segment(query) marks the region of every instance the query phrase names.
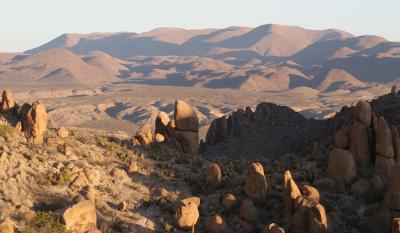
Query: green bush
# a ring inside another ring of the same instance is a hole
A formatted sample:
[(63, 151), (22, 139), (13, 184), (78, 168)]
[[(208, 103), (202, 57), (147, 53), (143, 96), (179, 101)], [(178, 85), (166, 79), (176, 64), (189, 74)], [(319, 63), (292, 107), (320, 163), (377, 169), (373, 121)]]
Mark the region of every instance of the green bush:
[(62, 222), (59, 216), (57, 215), (53, 212), (38, 212), (37, 214), (32, 221), (27, 224), (23, 226), (21, 232), (24, 233), (45, 233), (43, 232), (50, 233), (69, 233), (67, 232), (65, 226)]

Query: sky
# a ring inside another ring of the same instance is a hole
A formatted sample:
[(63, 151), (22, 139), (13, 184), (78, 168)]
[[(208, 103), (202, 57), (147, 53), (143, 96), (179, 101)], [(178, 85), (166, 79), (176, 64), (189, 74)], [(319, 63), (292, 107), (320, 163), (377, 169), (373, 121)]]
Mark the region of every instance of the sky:
[(342, 29), (356, 35), (378, 35), (394, 41), (400, 41), (400, 0), (0, 0), (0, 52), (19, 52), (36, 47), (51, 40), (64, 33), (119, 32), (143, 32), (159, 27), (206, 28), (220, 28), (232, 26), (249, 26), (253, 27), (271, 23), (286, 25), (295, 25), (310, 29), (322, 29), (333, 28)]

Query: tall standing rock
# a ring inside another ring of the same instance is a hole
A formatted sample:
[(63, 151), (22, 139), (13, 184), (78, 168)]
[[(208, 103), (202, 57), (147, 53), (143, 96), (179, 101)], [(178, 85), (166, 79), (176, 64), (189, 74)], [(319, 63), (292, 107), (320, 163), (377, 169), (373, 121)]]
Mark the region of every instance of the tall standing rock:
[(381, 116), (382, 117), (379, 117), (377, 122), (376, 141), (376, 152), (381, 156), (388, 158), (392, 158), (394, 157), (394, 153), (393, 142), (392, 133), (388, 123), (385, 118)]
[(14, 108), (16, 104), (15, 102), (11, 91), (7, 89), (5, 89), (2, 94), (2, 98), (0, 106), (0, 112), (2, 113), (6, 113), (14, 109)]
[(21, 111), (22, 122), (23, 130), (30, 140), (31, 139), (34, 143), (38, 143), (38, 144), (43, 142), (43, 137), (47, 127), (48, 119), (46, 111), (45, 106), (39, 102), (34, 102), (29, 108), (29, 105), (24, 105)]
[(369, 103), (363, 100), (362, 100), (358, 102), (354, 109), (354, 116), (362, 123), (366, 126), (369, 127), (371, 123), (372, 117), (372, 112), (371, 107)]
[(366, 168), (370, 167), (372, 159), (369, 138), (368, 128), (362, 123), (358, 121), (355, 121), (352, 126), (350, 132), (350, 147), (349, 149), (352, 154), (357, 165), (362, 166), (360, 167)]
[(395, 156), (394, 143), (393, 145), (394, 139), (393, 141), (392, 131), (388, 123), (385, 118), (381, 116), (377, 119), (376, 136), (376, 144), (375, 148), (377, 153), (375, 159), (375, 169), (387, 177), (390, 178), (393, 169), (395, 165), (394, 154)]
[(184, 153), (193, 154), (197, 154), (199, 149), (199, 143), (198, 145), (199, 137), (198, 133), (199, 129), (199, 121), (197, 116), (194, 110), (190, 105), (185, 102), (181, 100), (177, 100), (175, 103), (174, 116), (175, 128), (174, 132), (176, 140), (178, 141)]
[(175, 128), (182, 131), (189, 131), (198, 132), (199, 130), (199, 121), (197, 116), (193, 108), (188, 104), (182, 100), (177, 100), (175, 103), (174, 115), (175, 123)]
[(283, 197), (284, 213), (287, 221), (294, 209), (294, 203), (297, 198), (301, 196), (301, 193), (297, 185), (294, 181), (289, 170), (286, 170), (283, 175)]
[(164, 136), (164, 137), (167, 136), (167, 126), (170, 121), (170, 119), (168, 115), (164, 112), (160, 111), (155, 121), (155, 135), (158, 134), (160, 134)]
[(259, 201), (265, 198), (267, 193), (267, 183), (266, 178), (264, 174), (264, 170), (261, 164), (259, 163), (252, 163), (248, 169), (247, 168), (247, 173), (245, 185), (245, 192), (247, 196), (253, 200), (258, 201)]

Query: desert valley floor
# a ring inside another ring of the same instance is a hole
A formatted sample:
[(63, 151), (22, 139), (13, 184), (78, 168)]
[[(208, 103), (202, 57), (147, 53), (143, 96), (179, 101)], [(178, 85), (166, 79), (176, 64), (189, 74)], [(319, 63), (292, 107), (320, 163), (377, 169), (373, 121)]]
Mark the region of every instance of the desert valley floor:
[(54, 86), (42, 85), (35, 86), (29, 85), (9, 85), (2, 83), (1, 88), (8, 88), (13, 91), (15, 100), (20, 103), (31, 102), (40, 100), (48, 107), (49, 116), (56, 124), (69, 127), (88, 128), (104, 130), (111, 132), (120, 131), (133, 135), (139, 127), (146, 123), (153, 125), (159, 111), (163, 111), (173, 117), (174, 103), (175, 99), (183, 99), (192, 105), (197, 112), (201, 124), (200, 138), (204, 138), (207, 129), (212, 120), (237, 109), (249, 106), (253, 108), (260, 102), (271, 102), (281, 105), (288, 106), (309, 118), (313, 117), (319, 119), (327, 118), (335, 114), (342, 106), (354, 104), (361, 99), (370, 99), (389, 92), (389, 87), (382, 85), (377, 85), (355, 91), (342, 90), (321, 93), (317, 90), (306, 87), (299, 87), (287, 91), (273, 92), (263, 92), (243, 91), (228, 89), (216, 89), (189, 87), (178, 87), (120, 83), (94, 87)]

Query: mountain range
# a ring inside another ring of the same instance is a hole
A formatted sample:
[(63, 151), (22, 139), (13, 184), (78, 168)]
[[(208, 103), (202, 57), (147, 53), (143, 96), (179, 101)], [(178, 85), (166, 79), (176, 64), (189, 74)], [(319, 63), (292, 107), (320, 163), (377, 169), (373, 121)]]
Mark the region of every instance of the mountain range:
[(231, 27), (220, 29), (189, 30), (177, 28), (159, 28), (145, 33), (112, 33), (64, 34), (36, 48), (17, 54), (0, 53), (0, 83), (69, 83), (87, 85), (124, 82), (141, 83), (153, 85), (190, 86), (213, 88), (227, 88), (254, 91), (283, 91), (302, 86), (310, 87), (322, 92), (333, 91), (340, 89), (357, 90), (380, 84), (389, 85), (396, 84), (400, 77), (400, 42), (392, 42), (377, 36), (355, 36), (345, 31), (333, 29), (323, 30), (310, 30), (295, 26), (268, 24), (254, 28), (246, 27)]

